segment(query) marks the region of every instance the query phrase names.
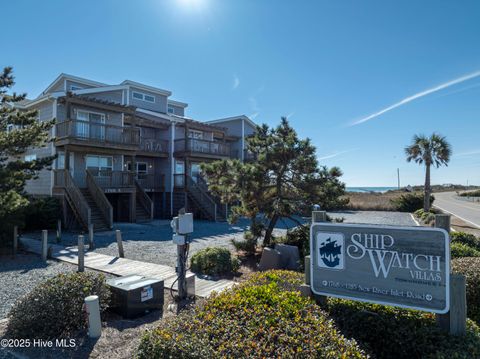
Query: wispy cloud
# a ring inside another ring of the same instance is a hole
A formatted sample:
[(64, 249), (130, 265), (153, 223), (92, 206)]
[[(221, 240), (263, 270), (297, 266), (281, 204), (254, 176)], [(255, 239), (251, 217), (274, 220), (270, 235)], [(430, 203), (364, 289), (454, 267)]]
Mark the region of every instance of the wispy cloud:
[(239, 86), (240, 85), (240, 81), (239, 77), (235, 74), (233, 76), (232, 90), (236, 90)]
[(317, 157), (317, 160), (321, 161), (337, 157), (343, 154), (348, 153), (354, 150), (343, 150), (345, 151), (340, 151), (334, 152), (330, 154), (321, 157)]
[(457, 153), (452, 156), (459, 157), (467, 157), (476, 155), (480, 155), (480, 149), (476, 149), (476, 150), (469, 151)]
[(295, 112), (291, 112), (285, 117), (288, 119), (290, 119), (293, 115), (294, 117)]
[(257, 100), (254, 96), (250, 96), (248, 99), (249, 103), (250, 103), (250, 107), (253, 112), (250, 116), (251, 119), (254, 119), (259, 115), (260, 111)]
[(394, 109), (404, 105), (417, 99), (428, 95), (442, 90), (454, 85), (461, 83), (480, 76), (480, 70), (475, 72), (471, 73), (449, 81), (431, 88), (415, 94), (411, 96), (405, 98), (400, 101), (389, 106), (381, 110), (360, 119), (350, 124), (350, 126), (353, 126), (361, 124), (371, 120), (381, 115)]

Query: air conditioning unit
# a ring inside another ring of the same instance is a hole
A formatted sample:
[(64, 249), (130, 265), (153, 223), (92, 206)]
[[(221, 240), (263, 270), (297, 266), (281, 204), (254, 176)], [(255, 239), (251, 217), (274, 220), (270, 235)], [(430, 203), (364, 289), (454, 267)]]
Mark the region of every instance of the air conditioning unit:
[(144, 315), (153, 310), (162, 310), (164, 303), (164, 281), (159, 279), (145, 277), (138, 275), (132, 275), (106, 280), (112, 293), (112, 309), (125, 318), (133, 318)]

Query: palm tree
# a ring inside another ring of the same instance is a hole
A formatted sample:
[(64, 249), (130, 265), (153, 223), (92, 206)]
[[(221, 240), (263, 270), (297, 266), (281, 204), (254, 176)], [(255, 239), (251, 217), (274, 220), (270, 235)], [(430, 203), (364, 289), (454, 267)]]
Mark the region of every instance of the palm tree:
[(416, 163), (425, 165), (425, 175), (424, 198), (424, 211), (428, 212), (430, 209), (430, 197), (431, 193), (430, 176), (430, 169), (433, 164), (437, 168), (443, 165), (448, 166), (451, 154), (451, 147), (446, 138), (439, 135), (439, 134), (434, 133), (429, 137), (422, 135), (414, 135), (411, 145), (405, 148), (405, 152), (407, 157), (407, 162), (415, 161)]

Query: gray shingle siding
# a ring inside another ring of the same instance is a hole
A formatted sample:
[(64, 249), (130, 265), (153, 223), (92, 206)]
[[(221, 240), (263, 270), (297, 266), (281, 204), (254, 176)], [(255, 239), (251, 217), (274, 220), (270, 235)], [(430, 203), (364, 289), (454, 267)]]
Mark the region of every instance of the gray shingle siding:
[[(167, 97), (163, 95), (156, 93), (134, 88), (136, 87), (131, 87), (129, 94), (129, 104), (139, 108), (143, 108), (144, 109), (163, 113), (167, 113)], [(146, 101), (136, 99), (132, 96), (134, 92), (145, 94), (155, 97), (155, 102), (153, 103)]]

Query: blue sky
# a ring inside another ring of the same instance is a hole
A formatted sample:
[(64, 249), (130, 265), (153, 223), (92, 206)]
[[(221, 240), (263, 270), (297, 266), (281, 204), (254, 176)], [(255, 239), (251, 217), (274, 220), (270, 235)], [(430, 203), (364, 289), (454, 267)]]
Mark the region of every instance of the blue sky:
[(240, 114), (252, 116), (259, 123), (277, 124), (281, 116), (287, 116), (302, 137), (310, 137), (316, 146), (320, 164), (340, 166), (344, 173), (343, 180), (350, 186), (396, 186), (396, 169), (400, 168), (402, 185), (423, 183), (423, 168), (405, 162), (403, 150), (415, 133), (429, 134), (435, 131), (448, 137), (454, 151), (450, 166), (433, 171), (432, 183), (480, 183), (480, 76), (470, 78), (413, 100), (360, 124), (351, 125), (404, 99), (480, 70), (480, 1), (308, 1), (264, 0), (138, 0), (29, 1), (17, 0), (1, 3), (3, 36), (0, 66), (13, 65), (16, 73), (17, 90), (36, 97), (61, 71), (107, 83), (116, 83), (129, 79), (171, 90), (175, 99), (189, 103), (187, 114), (200, 121)]

